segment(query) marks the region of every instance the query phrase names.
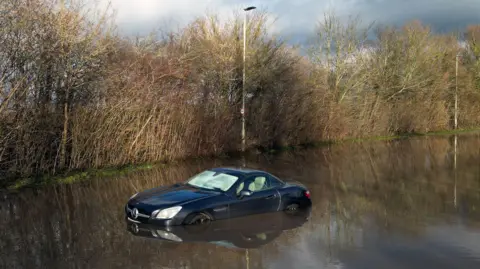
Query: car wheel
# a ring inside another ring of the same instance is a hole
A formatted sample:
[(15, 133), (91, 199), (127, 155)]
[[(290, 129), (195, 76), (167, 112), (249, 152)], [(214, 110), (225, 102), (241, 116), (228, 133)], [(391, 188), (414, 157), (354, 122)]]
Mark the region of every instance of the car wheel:
[(210, 223), (212, 220), (212, 219), (208, 214), (202, 213), (196, 213), (188, 222), (187, 220), (187, 224), (192, 225), (201, 225)]

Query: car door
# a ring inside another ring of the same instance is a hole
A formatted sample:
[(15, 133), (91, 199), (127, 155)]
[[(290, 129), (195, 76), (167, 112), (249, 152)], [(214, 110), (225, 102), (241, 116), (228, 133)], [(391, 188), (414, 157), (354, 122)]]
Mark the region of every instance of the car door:
[(249, 190), (253, 193), (249, 196), (240, 197), (238, 196), (230, 203), (230, 213), (231, 217), (239, 217), (254, 214), (258, 214), (276, 211), (279, 203), (279, 196), (277, 190), (271, 187), (268, 176), (264, 175), (253, 175), (244, 180), (237, 190), (236, 194), (238, 195), (241, 190)]

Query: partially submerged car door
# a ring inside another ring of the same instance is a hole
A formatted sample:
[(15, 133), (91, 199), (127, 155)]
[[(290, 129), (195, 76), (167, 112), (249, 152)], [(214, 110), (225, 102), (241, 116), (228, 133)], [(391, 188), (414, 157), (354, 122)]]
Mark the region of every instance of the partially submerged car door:
[[(256, 214), (277, 211), (280, 200), (278, 192), (275, 187), (271, 186), (268, 175), (259, 174), (261, 175), (254, 175), (250, 176), (244, 180), (237, 189), (236, 192), (237, 197), (230, 203), (230, 217), (238, 217), (252, 214)], [(241, 191), (250, 191), (252, 195), (245, 196), (241, 196)]]

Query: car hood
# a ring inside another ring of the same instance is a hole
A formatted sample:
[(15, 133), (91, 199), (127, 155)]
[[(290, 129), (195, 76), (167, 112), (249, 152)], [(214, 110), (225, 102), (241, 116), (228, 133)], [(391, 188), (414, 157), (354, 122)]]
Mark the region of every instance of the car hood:
[(150, 207), (154, 208), (165, 207), (171, 206), (178, 205), (200, 199), (219, 195), (219, 193), (212, 191), (207, 191), (194, 188), (187, 185), (178, 184), (168, 187), (164, 187), (156, 188), (142, 192), (141, 192), (128, 203), (133, 206), (145, 208), (146, 209)]

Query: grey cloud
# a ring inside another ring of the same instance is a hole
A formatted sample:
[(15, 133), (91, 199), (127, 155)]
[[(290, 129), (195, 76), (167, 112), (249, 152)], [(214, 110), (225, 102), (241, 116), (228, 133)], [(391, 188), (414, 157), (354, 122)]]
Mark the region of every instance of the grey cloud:
[[(463, 31), (469, 24), (480, 24), (480, 0), (388, 0), (362, 0), (338, 1), (333, 8), (341, 18), (345, 18), (350, 15), (359, 15), (362, 21), (366, 24), (374, 21), (376, 26), (383, 25), (389, 25), (400, 26), (412, 20), (418, 20), (431, 27), (433, 31), (440, 33), (455, 31)], [(316, 8), (311, 6), (312, 9), (302, 14), (302, 8), (285, 10), (279, 10), (278, 14), (285, 14), (292, 22), (290, 26), (284, 31), (289, 35), (294, 37), (292, 40), (303, 43), (313, 34), (312, 28), (321, 17), (325, 9), (326, 5), (321, 6), (317, 4)], [(295, 21), (299, 16), (302, 23), (296, 24)]]
[(358, 7), (362, 17), (375, 20), (382, 24), (395, 25), (399, 26), (409, 21), (416, 19), (431, 26), (433, 30), (440, 32), (450, 31), (464, 28), (469, 24), (480, 23), (480, 1), (464, 0), (396, 0), (385, 1), (365, 0), (359, 1)]
[[(281, 35), (293, 43), (304, 42), (312, 35), (314, 27), (325, 11), (330, 7), (342, 18), (352, 15), (359, 15), (365, 23), (373, 21), (377, 24), (398, 26), (412, 20), (417, 19), (431, 26), (434, 31), (443, 32), (458, 30), (463, 30), (468, 24), (480, 24), (480, 0), (333, 0), (265, 0), (261, 1), (243, 0), (220, 0), (211, 2), (211, 9), (239, 9), (244, 6), (253, 5), (266, 10), (278, 18), (276, 26), (281, 29)], [(178, 14), (173, 12), (167, 17), (163, 17), (148, 21), (134, 18), (119, 25), (121, 30), (127, 33), (139, 32), (145, 33), (162, 26), (174, 27), (186, 22), (195, 15), (199, 15), (197, 10), (190, 15), (186, 13)], [(194, 8), (196, 0), (192, 0), (192, 11)]]

